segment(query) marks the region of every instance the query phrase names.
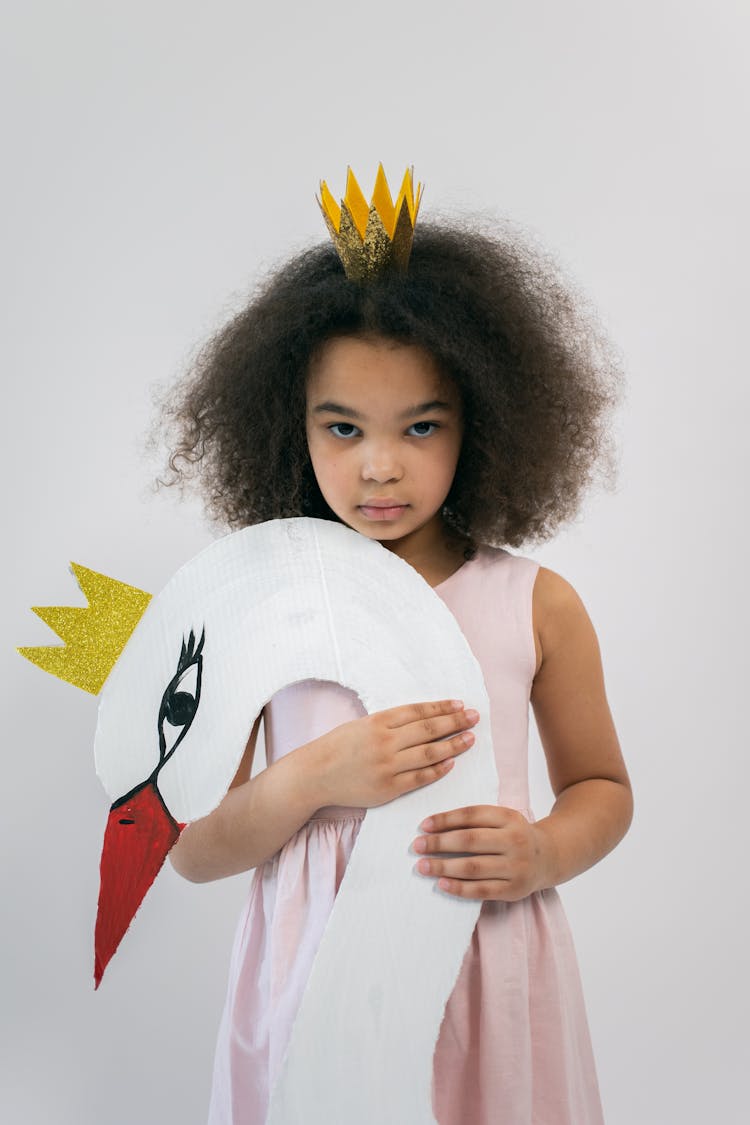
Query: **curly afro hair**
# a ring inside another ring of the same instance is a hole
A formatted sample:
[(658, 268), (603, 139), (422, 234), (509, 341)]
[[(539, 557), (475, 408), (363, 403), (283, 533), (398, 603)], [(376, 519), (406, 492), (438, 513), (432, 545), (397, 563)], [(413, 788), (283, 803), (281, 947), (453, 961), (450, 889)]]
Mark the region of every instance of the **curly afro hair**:
[(554, 263), (513, 233), (489, 234), (457, 224), (422, 224), (417, 228), (407, 274), (389, 272), (364, 285), (348, 281), (333, 246), (324, 243), (298, 255), (271, 275), (247, 305), (204, 346), (185, 378), (164, 405), (164, 420), (175, 432), (167, 485), (196, 478), (213, 517), (232, 528), (272, 519), (303, 515), (338, 520), (317, 487), (305, 440), (306, 378), (312, 361), (327, 339), (344, 336), (377, 338), (425, 349), (461, 392), (465, 433), (456, 473), (442, 513), (447, 526), (476, 543), (516, 546), (526, 540), (542, 540), (574, 515), (598, 465), (612, 465), (604, 422), (616, 399), (620, 366), (585, 301), (562, 281)]

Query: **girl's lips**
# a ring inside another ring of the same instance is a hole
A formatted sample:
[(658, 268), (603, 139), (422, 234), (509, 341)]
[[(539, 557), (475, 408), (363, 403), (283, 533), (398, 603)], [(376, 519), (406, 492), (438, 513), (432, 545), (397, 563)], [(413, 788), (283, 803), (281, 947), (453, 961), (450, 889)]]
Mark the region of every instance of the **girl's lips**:
[(406, 509), (409, 505), (404, 505), (381, 507), (363, 505), (358, 508), (366, 518), (375, 521), (393, 520), (399, 517)]

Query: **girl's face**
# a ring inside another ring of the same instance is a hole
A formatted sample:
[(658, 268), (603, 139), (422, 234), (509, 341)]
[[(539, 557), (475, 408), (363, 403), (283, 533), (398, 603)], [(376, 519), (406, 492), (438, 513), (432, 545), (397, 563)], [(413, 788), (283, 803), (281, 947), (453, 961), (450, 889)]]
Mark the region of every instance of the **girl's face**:
[(310, 456), (320, 490), (330, 508), (346, 525), (406, 556), (420, 555), (443, 541), (441, 509), (452, 483), (460, 451), (463, 429), (460, 396), (452, 381), (442, 376), (429, 354), (417, 347), (380, 339), (345, 337), (329, 340), (311, 367), (307, 384), (306, 432)]

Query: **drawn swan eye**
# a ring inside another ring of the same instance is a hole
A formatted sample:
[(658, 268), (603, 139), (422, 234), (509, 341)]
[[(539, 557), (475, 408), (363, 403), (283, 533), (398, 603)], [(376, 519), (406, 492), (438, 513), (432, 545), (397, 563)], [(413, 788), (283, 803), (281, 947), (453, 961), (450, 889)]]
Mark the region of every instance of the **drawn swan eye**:
[(189, 667), (177, 683), (170, 684), (163, 698), (164, 717), (169, 724), (176, 727), (184, 727), (192, 721), (197, 710), (198, 701), (197, 696), (197, 664)]
[(195, 717), (200, 699), (205, 628), (196, 646), (194, 631), (190, 632), (188, 640), (183, 642), (176, 671), (163, 693), (159, 711), (158, 724), (160, 767), (169, 758), (187, 733)]

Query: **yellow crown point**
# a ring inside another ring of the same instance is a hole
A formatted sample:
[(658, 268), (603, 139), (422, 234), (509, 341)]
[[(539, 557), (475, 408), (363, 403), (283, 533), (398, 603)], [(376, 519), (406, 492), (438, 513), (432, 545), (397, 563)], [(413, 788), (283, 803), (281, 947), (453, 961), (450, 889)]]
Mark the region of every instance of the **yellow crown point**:
[(64, 645), (25, 647), (16, 649), (20, 654), (44, 670), (94, 695), (98, 694), (151, 599), (151, 595), (137, 588), (71, 562), (71, 568), (89, 604), (83, 607), (32, 607), (34, 612), (64, 640)]
[(347, 172), (346, 192), (339, 206), (325, 182), (321, 180), (319, 205), (347, 276), (351, 281), (370, 281), (386, 268), (392, 267), (402, 272), (406, 270), (411, 250), (414, 229), (423, 189), (419, 183), (415, 196), (413, 180), (413, 169), (406, 170), (395, 205), (381, 162), (378, 171), (369, 207), (351, 168)]
[(407, 169), (404, 175), (395, 207), (395, 215), (399, 216), (403, 207), (404, 202), (406, 203), (412, 227), (415, 224), (423, 190), (423, 184), (417, 184), (417, 196), (414, 195), (413, 178), (413, 169)]
[(395, 209), (389, 186), (385, 174), (382, 163), (379, 163), (378, 170), (372, 196), (371, 206), (374, 207), (379, 216), (388, 236), (392, 238), (395, 225)]
[(361, 238), (364, 240), (369, 217), (369, 207), (352, 170), (348, 167), (345, 197), (343, 202), (351, 214)]

